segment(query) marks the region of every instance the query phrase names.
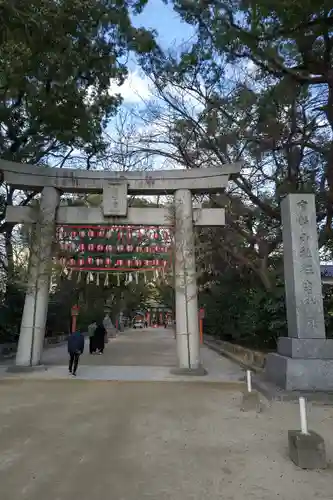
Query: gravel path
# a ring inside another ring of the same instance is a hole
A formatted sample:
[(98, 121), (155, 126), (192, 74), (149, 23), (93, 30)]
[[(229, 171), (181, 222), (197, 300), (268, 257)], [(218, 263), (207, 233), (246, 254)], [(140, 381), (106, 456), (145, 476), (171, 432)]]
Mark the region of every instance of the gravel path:
[[(295, 500), (332, 499), (333, 474), (331, 465), (326, 471), (299, 471), (287, 457), (287, 430), (298, 426), (298, 407), (291, 403), (275, 403), (260, 414), (244, 413), (239, 410), (241, 393), (223, 390), (224, 385), (196, 383), (120, 382), (8, 380), (2, 379), (0, 383), (0, 480), (1, 500), (74, 500), (102, 500), (109, 498), (116, 500), (201, 500), (205, 499), (214, 500)], [(309, 425), (322, 434), (326, 441), (329, 459), (333, 458), (333, 408), (312, 406), (309, 412)]]

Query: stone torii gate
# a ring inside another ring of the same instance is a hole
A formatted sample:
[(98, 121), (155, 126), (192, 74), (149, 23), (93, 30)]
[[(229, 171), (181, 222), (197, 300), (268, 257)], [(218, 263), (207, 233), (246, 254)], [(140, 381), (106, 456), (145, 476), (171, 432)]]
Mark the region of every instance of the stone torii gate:
[[(15, 366), (23, 368), (40, 365), (47, 316), (50, 282), (50, 265), (52, 258), (52, 248), (57, 224), (107, 224), (175, 226), (175, 265), (176, 329), (178, 364), (178, 373), (204, 374), (200, 359), (200, 348), (195, 255), (193, 226), (221, 226), (225, 224), (225, 209), (192, 209), (192, 194), (204, 194), (221, 192), (226, 188), (230, 175), (237, 175), (240, 171), (241, 163), (225, 165), (223, 169), (215, 168), (189, 170), (114, 172), (48, 168), (15, 163), (0, 160), (0, 168), (6, 182), (14, 188), (41, 192), (41, 201), (38, 209), (32, 207), (8, 206), (6, 212), (6, 221), (10, 223), (31, 224), (38, 228), (39, 238), (31, 252), (27, 288)], [(174, 195), (174, 207), (175, 215), (173, 222), (168, 208), (132, 208), (127, 205), (127, 194), (138, 195)], [(95, 208), (60, 206), (60, 196), (64, 193), (103, 193), (102, 206)]]

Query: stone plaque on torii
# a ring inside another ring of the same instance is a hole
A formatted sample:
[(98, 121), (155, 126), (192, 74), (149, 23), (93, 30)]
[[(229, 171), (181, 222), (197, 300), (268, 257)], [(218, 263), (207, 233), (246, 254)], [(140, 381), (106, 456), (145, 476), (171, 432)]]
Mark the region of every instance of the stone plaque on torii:
[(116, 183), (114, 182), (108, 182), (103, 185), (103, 199), (102, 203), (103, 213), (105, 217), (111, 217), (109, 216), (118, 217), (127, 217), (127, 181), (120, 181)]
[[(189, 170), (121, 172), (90, 171), (39, 167), (0, 160), (0, 169), (4, 175), (4, 180), (14, 188), (35, 190), (42, 192), (40, 208), (11, 206), (6, 209), (6, 218), (7, 222), (33, 224), (39, 228), (39, 241), (36, 255), (31, 254), (31, 263), (20, 334), (16, 363), (18, 367), (34, 366), (40, 364), (46, 322), (49, 291), (49, 263), (52, 257), (52, 247), (56, 224), (65, 225), (106, 224), (175, 226), (175, 275), (176, 321), (178, 368), (182, 373), (200, 374), (205, 373), (201, 366), (195, 255), (193, 226), (223, 226), (225, 222), (225, 209), (192, 209), (192, 194), (220, 193), (226, 188), (231, 175), (237, 175), (241, 168), (241, 163), (226, 165), (221, 168), (213, 168)], [(166, 208), (139, 208), (127, 207), (127, 194), (136, 195), (174, 195), (174, 219), (170, 218), (170, 210)], [(61, 193), (103, 193), (102, 206), (96, 208), (59, 206)], [(43, 248), (42, 263), (39, 252)]]

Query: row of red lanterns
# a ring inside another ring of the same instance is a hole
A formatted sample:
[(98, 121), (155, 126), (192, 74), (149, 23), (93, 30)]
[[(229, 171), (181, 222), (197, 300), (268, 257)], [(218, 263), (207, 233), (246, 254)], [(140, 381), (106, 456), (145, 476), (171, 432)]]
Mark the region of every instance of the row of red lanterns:
[(160, 246), (156, 245), (143, 247), (135, 247), (132, 245), (115, 245), (90, 243), (88, 244), (82, 243), (70, 242), (60, 241), (60, 248), (63, 250), (70, 250), (74, 251), (77, 250), (82, 252), (86, 251), (95, 252), (93, 251), (110, 253), (115, 252), (123, 252), (146, 253), (167, 253), (170, 247), (164, 246)]
[(89, 229), (84, 229), (70, 230), (69, 228), (61, 227), (57, 229), (59, 236), (63, 238), (70, 238), (74, 239), (79, 237), (84, 238), (88, 236), (90, 238), (111, 238), (116, 232), (118, 241), (125, 238), (130, 241), (134, 237), (138, 239), (142, 239), (145, 237), (150, 236), (151, 239), (157, 240), (161, 239), (168, 240), (170, 239), (170, 232), (165, 229), (157, 231), (155, 229), (154, 231), (150, 230), (151, 234), (143, 233), (139, 231), (125, 230), (122, 228)]
[(95, 258), (89, 257), (86, 259), (82, 258), (76, 259), (73, 258), (67, 259), (63, 257), (59, 259), (60, 264), (64, 267), (75, 267), (94, 266), (94, 265), (102, 267), (113, 265), (120, 266), (136, 267), (145, 266), (166, 266), (168, 261), (158, 259), (150, 260), (143, 260), (139, 259), (131, 260), (126, 260), (118, 259), (114, 262), (109, 258), (101, 258), (99, 257)]

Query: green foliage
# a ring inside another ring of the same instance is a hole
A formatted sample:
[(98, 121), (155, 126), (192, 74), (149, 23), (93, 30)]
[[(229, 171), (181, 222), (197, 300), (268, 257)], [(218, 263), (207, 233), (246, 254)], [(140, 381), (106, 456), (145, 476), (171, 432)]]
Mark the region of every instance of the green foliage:
[[(0, 4), (1, 27), (0, 40), (0, 157), (7, 160), (47, 165), (63, 166), (66, 162), (70, 163), (72, 153), (80, 154), (80, 168), (90, 168), (92, 157), (100, 157), (106, 146), (103, 132), (110, 118), (116, 114), (121, 103), (121, 96), (110, 91), (110, 84), (122, 84), (127, 76), (127, 59), (130, 52), (146, 54), (155, 48), (154, 32), (134, 27), (131, 16), (140, 13), (148, 0), (34, 0), (30, 2), (3, 0)], [(30, 203), (36, 193), (18, 193), (11, 189), (0, 191), (0, 233), (5, 234), (6, 248), (0, 258), (4, 268), (13, 270), (13, 225), (4, 222), (4, 213), (6, 206), (16, 204), (26, 205)], [(9, 272), (6, 280), (12, 284), (15, 277)]]
[(264, 71), (268, 71), (277, 76), (289, 74), (301, 82), (308, 82), (319, 83), (327, 80), (324, 67), (332, 56), (332, 45), (329, 40), (332, 26), (331, 0), (321, 0), (317, 2), (298, 0), (292, 2), (285, 0), (277, 2), (272, 0), (230, 0), (226, 2), (222, 0), (214, 0), (202, 2), (179, 0), (170, 0), (174, 7), (184, 20), (196, 26), (198, 31), (198, 39), (195, 45), (199, 52), (210, 52), (216, 55), (227, 54), (229, 60), (234, 61), (243, 58), (253, 59)]
[(133, 27), (130, 16), (131, 11), (140, 12), (147, 0), (136, 1), (132, 0), (42, 0), (30, 2), (5, 0), (1, 2), (0, 67), (0, 114), (1, 130), (0, 153), (2, 157), (11, 160), (38, 162), (45, 154), (71, 146), (86, 148), (90, 152), (98, 152), (103, 145), (101, 134), (109, 118), (115, 114), (121, 101), (120, 96), (109, 93), (110, 82), (122, 83), (127, 75), (125, 59), (130, 49), (140, 53), (148, 52), (155, 47), (152, 33)]
[(267, 349), (274, 349), (276, 345), (276, 339), (281, 335), (286, 335), (286, 320), (284, 300), (284, 287), (279, 285), (272, 291), (268, 292), (254, 283), (250, 276), (241, 278), (235, 270), (230, 269), (209, 289), (200, 294), (200, 305), (205, 308), (205, 317), (204, 324), (205, 332), (219, 338), (254, 348)]
[(1, 297), (0, 310), (0, 343), (17, 342), (19, 331), (24, 302), (24, 290), (11, 283), (7, 285), (6, 295)]
[(122, 279), (118, 287), (116, 274), (109, 274), (109, 281), (108, 285), (104, 286), (104, 274), (101, 278), (98, 286), (96, 282), (96, 273), (94, 273), (95, 277), (95, 281), (87, 284), (85, 279), (86, 277), (85, 273), (82, 274), (81, 280), (77, 283), (77, 273), (73, 273), (72, 279), (63, 278), (59, 278), (56, 289), (50, 298), (50, 303), (48, 317), (48, 329), (56, 333), (63, 331), (69, 327), (71, 306), (78, 304), (80, 308), (80, 312), (78, 318), (78, 327), (84, 330), (93, 320), (102, 321), (107, 309), (113, 321), (121, 311), (128, 315), (134, 310), (141, 308), (150, 293), (149, 289), (141, 280), (138, 285), (134, 282), (125, 284)]
[(156, 284), (156, 296), (155, 298), (159, 303), (172, 310), (175, 308), (175, 293), (174, 284), (171, 277), (168, 278), (170, 279), (161, 281)]
[[(249, 275), (240, 277), (235, 269), (228, 269), (213, 286), (200, 294), (200, 306), (205, 308), (204, 332), (218, 338), (252, 348), (263, 350), (271, 350), (276, 348), (276, 342), (279, 336), (288, 336), (285, 303), (285, 295), (282, 277), (277, 278), (276, 287), (268, 292)], [(329, 338), (333, 338), (333, 292), (331, 287), (324, 287), (324, 305), (326, 332)]]
[[(163, 104), (160, 111), (167, 126), (158, 134), (154, 130), (153, 143), (155, 148), (160, 139), (162, 155), (166, 141), (170, 147), (167, 154), (186, 168), (220, 167), (222, 173), (224, 164), (243, 159), (244, 167), (241, 175), (230, 183), (225, 197), (211, 197), (209, 205), (226, 207), (226, 227), (217, 229), (205, 227), (201, 232), (198, 260), (202, 269), (209, 270), (201, 281), (201, 302), (207, 307), (206, 330), (218, 336), (229, 336), (235, 341), (264, 348), (274, 347), (277, 336), (287, 334), (284, 299), (280, 200), (288, 193), (312, 193), (316, 194), (319, 246), (328, 253), (332, 251), (333, 231), (332, 193), (333, 189), (333, 88), (331, 75), (333, 68), (333, 49), (332, 36), (333, 18), (331, 0), (322, 0), (318, 2), (258, 0), (169, 0), (183, 20), (194, 26), (197, 35), (178, 51), (151, 58), (142, 65), (153, 77)], [(325, 297), (326, 317), (329, 328), (332, 320), (328, 315), (330, 299)], [(192, 98), (200, 103), (195, 109)]]

